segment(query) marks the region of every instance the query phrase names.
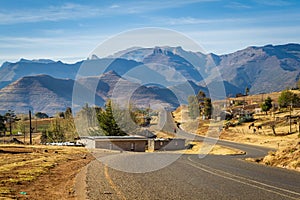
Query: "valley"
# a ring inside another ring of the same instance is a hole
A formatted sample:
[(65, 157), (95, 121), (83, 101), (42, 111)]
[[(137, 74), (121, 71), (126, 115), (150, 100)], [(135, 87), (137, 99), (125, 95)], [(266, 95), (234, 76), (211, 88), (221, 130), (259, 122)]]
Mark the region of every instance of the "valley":
[[(280, 99), (283, 92), (290, 92), (297, 99), (300, 93), (298, 87), (299, 44), (289, 44), (276, 46), (252, 47), (230, 54), (221, 56), (186, 51), (179, 47), (140, 48), (120, 53), (119, 57), (98, 58), (95, 54), (92, 58), (71, 65), (47, 60), (28, 61), (23, 59), (16, 63), (5, 63), (0, 69), (0, 74), (8, 70), (15, 71), (2, 79), (0, 94), (0, 112), (6, 115), (8, 110), (14, 111), (20, 119), (13, 121), (12, 135), (9, 135), (9, 124), (5, 123), (6, 131), (0, 136), (2, 161), (0, 165), (0, 169), (3, 179), (0, 183), (0, 194), (5, 198), (25, 198), (38, 199), (49, 194), (52, 198), (62, 194), (64, 199), (74, 199), (79, 197), (121, 199), (136, 198), (138, 194), (131, 189), (136, 188), (140, 193), (143, 188), (137, 187), (137, 182), (141, 182), (141, 176), (117, 171), (112, 167), (98, 161), (103, 157), (122, 167), (125, 163), (140, 165), (136, 160), (141, 160), (145, 169), (153, 157), (160, 160), (176, 159), (167, 167), (150, 173), (153, 180), (146, 180), (151, 187), (143, 190), (145, 198), (153, 198), (153, 193), (150, 188), (155, 186), (157, 174), (168, 182), (161, 188), (170, 188), (170, 175), (184, 184), (174, 183), (172, 192), (178, 198), (183, 194), (188, 197), (198, 196), (201, 190), (197, 185), (203, 185), (198, 176), (197, 180), (190, 179), (190, 173), (200, 174), (213, 182), (230, 181), (223, 187), (232, 194), (222, 192), (214, 194), (214, 198), (225, 197), (238, 197), (243, 193), (248, 193), (247, 198), (251, 198), (257, 195), (249, 195), (254, 188), (260, 188), (262, 197), (272, 196), (276, 199), (284, 198), (293, 199), (300, 197), (299, 191), (287, 181), (281, 184), (275, 183), (283, 177), (297, 177), (300, 170), (299, 148), (299, 104), (298, 100), (283, 106)], [(170, 151), (159, 151), (141, 153), (105, 150), (92, 150), (80, 147), (51, 146), (51, 142), (61, 145), (65, 142), (77, 142), (83, 136), (101, 137), (103, 127), (114, 127), (115, 133), (119, 134), (123, 130), (131, 136), (146, 136), (160, 139), (185, 138), (185, 149)], [(43, 120), (34, 115), (33, 122), (33, 146), (29, 146), (28, 133), (29, 123), (27, 114), (29, 110), (47, 117)], [(224, 97), (216, 95), (220, 85), (214, 74), (216, 67), (220, 70), (223, 80)], [(192, 111), (188, 96), (196, 95), (196, 105), (200, 111), (196, 117), (191, 115)], [(266, 176), (261, 180), (256, 173), (271, 171), (275, 176)], [(269, 96), (273, 105), (265, 111), (262, 106)], [(126, 177), (132, 181), (126, 188), (119, 177)], [(185, 176), (166, 172), (169, 168), (177, 172), (184, 170)], [(227, 186), (241, 183), (239, 192)], [(186, 183), (192, 183), (193, 192), (187, 193)], [(269, 67), (275, 63), (278, 68), (271, 74)], [(202, 160), (196, 157), (204, 152), (208, 152)], [(85, 65), (90, 71), (80, 69), (81, 64)], [(208, 191), (212, 191), (214, 187), (207, 183)], [(281, 77), (279, 85), (277, 78), (279, 73)], [(129, 104), (129, 116), (125, 111)], [(110, 101), (112, 109), (107, 109)], [(211, 192), (205, 193), (208, 199)], [(167, 197), (160, 193), (159, 198)], [(246, 172), (243, 168), (252, 169)], [(101, 175), (106, 178), (99, 180)], [(179, 189), (184, 185), (185, 190)], [(65, 178), (71, 181), (64, 182)], [(45, 183), (48, 179), (53, 181)], [(70, 73), (64, 73), (71, 69)]]

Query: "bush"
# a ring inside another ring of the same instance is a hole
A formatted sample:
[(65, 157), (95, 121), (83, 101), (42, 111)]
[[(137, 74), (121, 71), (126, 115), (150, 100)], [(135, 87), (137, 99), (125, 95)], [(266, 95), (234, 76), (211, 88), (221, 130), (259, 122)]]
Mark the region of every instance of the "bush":
[(279, 97), (278, 101), (281, 108), (285, 108), (289, 106), (294, 106), (298, 107), (300, 103), (300, 99), (298, 95), (288, 90), (284, 90), (286, 91), (282, 91), (280, 96)]
[(253, 115), (244, 115), (246, 116), (241, 116), (238, 120), (238, 121), (241, 125), (241, 123), (249, 122), (253, 122), (254, 120)]

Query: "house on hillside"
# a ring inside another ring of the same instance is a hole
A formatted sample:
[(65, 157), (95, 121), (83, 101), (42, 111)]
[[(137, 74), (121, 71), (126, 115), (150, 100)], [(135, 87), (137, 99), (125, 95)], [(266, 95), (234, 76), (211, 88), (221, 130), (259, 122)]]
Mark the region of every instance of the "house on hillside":
[(262, 113), (262, 109), (260, 108), (255, 108), (255, 114), (261, 114)]

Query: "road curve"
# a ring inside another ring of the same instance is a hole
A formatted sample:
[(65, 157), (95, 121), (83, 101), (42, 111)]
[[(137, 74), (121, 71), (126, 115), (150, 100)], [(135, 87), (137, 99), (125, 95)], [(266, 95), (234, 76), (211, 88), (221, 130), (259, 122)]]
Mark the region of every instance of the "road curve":
[[(260, 156), (266, 153), (268, 149), (260, 147), (223, 141), (218, 141), (218, 144), (224, 145), (240, 149), (247, 152), (247, 155), (231, 156), (226, 156), (208, 155), (200, 159), (198, 155), (178, 155), (178, 159), (161, 169), (145, 173), (130, 173), (118, 170), (108, 167), (109, 163), (101, 162), (97, 160), (89, 165), (87, 175), (87, 183), (89, 190), (88, 195), (89, 199), (193, 199), (198, 200), (203, 199), (207, 200), (212, 199), (241, 199), (245, 200), (249, 199), (300, 199), (300, 173), (279, 168), (271, 167), (249, 162), (243, 160), (243, 158), (251, 156)], [(155, 166), (150, 157), (157, 156), (158, 160), (166, 160), (175, 155), (171, 153), (114, 153), (108, 156), (115, 166), (125, 167), (133, 163), (136, 167), (148, 165)], [(107, 156), (105, 152), (99, 156), (99, 160)], [(204, 138), (198, 137), (199, 140)]]
[[(271, 200), (287, 199), (300, 200), (300, 173), (283, 169), (267, 166), (245, 161), (244, 158), (251, 157), (260, 157), (265, 155), (270, 149), (257, 146), (236, 143), (197, 136), (179, 130), (177, 134), (182, 137), (191, 138), (195, 140), (204, 141), (208, 144), (216, 144), (236, 148), (245, 151), (246, 155), (228, 156), (207, 155), (200, 158), (199, 155), (176, 155), (173, 153), (117, 153), (100, 153), (95, 155), (98, 159), (91, 163), (88, 168), (87, 177), (88, 195), (89, 199), (180, 199), (211, 200), (219, 199), (230, 200), (237, 199), (248, 200), (273, 199)], [(131, 173), (125, 172), (126, 167), (146, 168), (153, 169), (164, 161), (173, 159), (172, 162), (157, 170), (150, 170), (144, 173)]]
[[(89, 190), (88, 195), (90, 199), (198, 199), (252, 199), (300, 199), (300, 174), (296, 172), (265, 166), (247, 162), (233, 156), (217, 156), (209, 155), (201, 159), (196, 155), (183, 155), (178, 159), (166, 167), (159, 170), (146, 173), (129, 173), (110, 168), (97, 160), (90, 164), (87, 175), (87, 183)], [(129, 163), (132, 159), (136, 160), (135, 154), (124, 154), (120, 157), (125, 157)], [(140, 157), (140, 163), (147, 162), (147, 156), (144, 155)], [(120, 161), (120, 166), (125, 161), (116, 156), (114, 162)], [(160, 154), (163, 156), (168, 154)]]

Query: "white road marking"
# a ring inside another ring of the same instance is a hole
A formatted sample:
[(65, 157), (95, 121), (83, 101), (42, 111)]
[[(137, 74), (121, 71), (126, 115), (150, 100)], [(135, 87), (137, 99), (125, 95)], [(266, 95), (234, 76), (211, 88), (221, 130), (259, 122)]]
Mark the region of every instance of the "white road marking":
[[(292, 197), (278, 192), (273, 190), (258, 186), (260, 185), (271, 188), (275, 189), (292, 194), (297, 195), (300, 197), (300, 193), (295, 192), (290, 190), (279, 188), (275, 186), (270, 185), (253, 180), (244, 178), (244, 177), (239, 176), (219, 170), (210, 168), (211, 167), (198, 163), (194, 162), (189, 156), (187, 159), (193, 163), (186, 163), (194, 167), (211, 174), (227, 179), (253, 187), (269, 192), (280, 195), (281, 196), (287, 197), (291, 199), (299, 200), (299, 198)], [(211, 169), (211, 170), (198, 166), (201, 165)], [(245, 181), (252, 182), (253, 184), (248, 183)], [(211, 171), (214, 170), (218, 172)], [(226, 175), (224, 175), (220, 174), (222, 173)], [(254, 184), (258, 184), (259, 185), (254, 185)], [(197, 165), (193, 164), (196, 163)]]

